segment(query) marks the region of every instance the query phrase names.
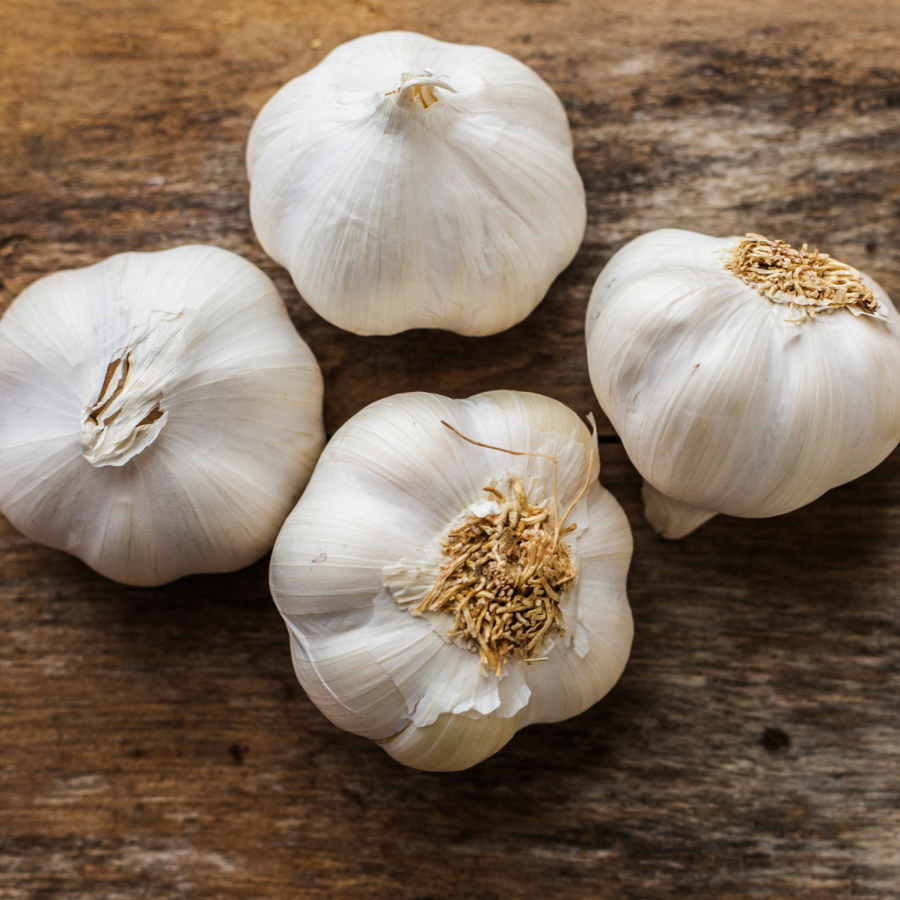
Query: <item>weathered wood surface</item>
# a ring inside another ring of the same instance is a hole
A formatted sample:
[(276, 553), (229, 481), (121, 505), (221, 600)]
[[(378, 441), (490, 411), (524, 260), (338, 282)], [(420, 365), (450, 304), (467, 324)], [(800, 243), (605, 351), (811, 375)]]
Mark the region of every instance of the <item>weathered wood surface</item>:
[[(77, 3), (6, 0), (0, 7), (0, 311), (35, 277), (130, 249), (157, 249), (188, 241), (212, 242), (246, 255), (274, 277), (326, 374), (328, 432), (374, 398), (423, 388), (459, 396), (497, 387), (541, 390), (584, 412), (598, 411), (587, 380), (581, 320), (592, 281), (612, 251), (639, 232), (670, 224), (720, 234), (753, 230), (822, 247), (870, 272), (900, 297), (900, 7), (895, 3), (669, 2), (474, 2), (191, 0)], [(900, 884), (900, 452), (875, 471), (793, 514), (769, 521), (714, 520), (685, 542), (665, 543), (653, 537), (640, 515), (638, 479), (618, 443), (603, 445), (603, 479), (625, 506), (636, 534), (629, 589), (637, 626), (633, 658), (619, 686), (597, 708), (561, 726), (528, 728), (497, 756), (466, 774), (434, 775), (404, 770), (369, 742), (337, 731), (307, 701), (291, 673), (286, 634), (267, 593), (265, 560), (235, 576), (190, 578), (159, 590), (132, 590), (104, 580), (70, 557), (34, 545), (0, 522), (0, 898), (434, 898), (889, 898)], [(436, 332), (363, 339), (338, 331), (314, 315), (256, 244), (249, 223), (242, 149), (253, 117), (268, 95), (344, 39), (385, 28), (414, 28), (444, 39), (488, 43), (527, 61), (559, 91), (569, 113), (590, 202), (586, 245), (533, 316), (504, 335), (476, 341)]]

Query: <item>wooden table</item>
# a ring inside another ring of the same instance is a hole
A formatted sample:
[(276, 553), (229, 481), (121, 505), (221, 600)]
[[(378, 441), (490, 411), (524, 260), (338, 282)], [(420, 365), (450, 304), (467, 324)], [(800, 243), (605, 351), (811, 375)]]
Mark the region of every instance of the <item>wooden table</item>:
[[(716, 519), (685, 541), (665, 544), (641, 518), (638, 478), (591, 395), (584, 356), (583, 315), (592, 281), (616, 247), (643, 231), (670, 224), (722, 235), (752, 231), (820, 247), (868, 271), (900, 297), (900, 6), (895, 2), (756, 2), (537, 0), (506, 2), (151, 0), (3, 0), (0, 10), (0, 311), (36, 277), (123, 251), (206, 241), (242, 253), (272, 275), (325, 371), (328, 432), (378, 396), (423, 389), (461, 397), (493, 387), (543, 391), (602, 421), (602, 479), (627, 509), (636, 540), (628, 589), (636, 621), (634, 652), (623, 679), (606, 699), (574, 721), (527, 729), (497, 756), (468, 772), (445, 775), (406, 771), (369, 741), (338, 731), (308, 702), (292, 674), (286, 633), (266, 589), (266, 560), (236, 575), (189, 578), (157, 590), (133, 590), (105, 580), (71, 557), (35, 545), (0, 523), (0, 898), (400, 898), (404, 900), (591, 898), (889, 898), (900, 889), (900, 455), (806, 508), (773, 520)], [(559, 92), (570, 117), (590, 210), (585, 246), (531, 318), (505, 334), (481, 340), (421, 332), (362, 339), (329, 326), (302, 303), (285, 272), (265, 257), (250, 229), (243, 155), (248, 128), (264, 100), (347, 38), (393, 27), (420, 30), (447, 40), (490, 44), (528, 62)]]

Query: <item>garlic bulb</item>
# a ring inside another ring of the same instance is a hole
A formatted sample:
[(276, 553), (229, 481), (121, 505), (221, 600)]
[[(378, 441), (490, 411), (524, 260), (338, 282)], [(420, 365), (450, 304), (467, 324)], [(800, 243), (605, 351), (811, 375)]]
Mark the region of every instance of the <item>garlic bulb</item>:
[(90, 267), (50, 275), (34, 283), (17, 298), (0, 321), (0, 510), (30, 539), (75, 554), (101, 574), (133, 585), (156, 585), (191, 573), (231, 571), (252, 563), (270, 549), (280, 527), (305, 484), (323, 444), (321, 373), (311, 352), (296, 333), (274, 284), (258, 268), (231, 252), (208, 246), (187, 246), (154, 253), (122, 253)]
[(579, 714), (608, 692), (621, 674), (629, 654), (634, 627), (624, 587), (632, 549), (630, 526), (617, 501), (595, 480), (599, 465), (596, 440), (571, 410), (554, 400), (535, 394), (495, 391), (461, 401), (424, 393), (397, 395), (370, 405), (345, 424), (328, 444), (304, 494), (286, 522), (273, 551), (269, 584), (290, 633), (296, 676), (317, 706), (335, 725), (377, 741), (393, 758), (416, 768), (445, 771), (467, 768), (499, 750), (517, 730), (531, 723), (557, 721)]
[(586, 227), (585, 191), (573, 161), (571, 136), (563, 107), (552, 89), (533, 70), (498, 50), (440, 42), (416, 33), (388, 32), (365, 36), (339, 46), (310, 71), (286, 84), (265, 106), (252, 126), (247, 153), (251, 217), (258, 239), (268, 254), (289, 270), (300, 293), (327, 321), (359, 334), (391, 334), (413, 328), (441, 328), (467, 335), (488, 335), (508, 328), (528, 315), (577, 251)]
[(829, 489), (860, 476), (881, 462), (900, 441), (900, 337), (896, 311), (882, 288), (865, 275), (825, 255), (753, 234), (722, 239), (680, 230), (660, 230), (636, 238), (614, 256), (595, 283), (586, 317), (589, 365), (594, 391), (644, 480), (645, 511), (652, 526), (666, 538), (680, 538), (717, 513), (746, 517), (767, 517), (791, 511), (812, 501)]

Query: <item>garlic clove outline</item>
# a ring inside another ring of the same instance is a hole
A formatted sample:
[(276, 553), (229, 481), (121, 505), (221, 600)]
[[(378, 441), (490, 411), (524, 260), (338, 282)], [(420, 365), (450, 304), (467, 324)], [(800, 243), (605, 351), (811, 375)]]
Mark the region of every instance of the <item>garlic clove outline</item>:
[(489, 335), (511, 327), (529, 314), (577, 252), (587, 223), (584, 187), (573, 161), (571, 134), (563, 107), (553, 90), (528, 66), (491, 48), (445, 43), (413, 32), (384, 32), (357, 38), (334, 49), (317, 66), (283, 86), (259, 113), (250, 133), (247, 151), (251, 220), (264, 251), (288, 269), (303, 298), (329, 322), (358, 334), (392, 334), (412, 328), (441, 328), (467, 335)]
[(119, 254), (95, 265), (45, 276), (23, 291), (0, 321), (0, 510), (29, 539), (74, 554), (103, 575), (132, 585), (155, 586), (191, 573), (233, 571), (264, 556), (305, 483), (324, 442), (321, 374), (313, 355), (294, 329), (275, 286), (259, 269), (237, 255), (215, 247), (190, 245), (157, 252)]
[[(578, 714), (608, 692), (620, 675), (629, 655), (634, 626), (624, 587), (632, 548), (630, 529), (621, 508), (597, 480), (596, 440), (573, 412), (557, 402), (538, 395), (498, 390), (462, 401), (421, 393), (397, 395), (370, 405), (347, 422), (330, 441), (301, 500), (286, 522), (273, 552), (269, 578), (273, 596), (289, 630), (296, 675), (317, 706), (337, 726), (373, 739), (403, 763), (431, 770), (454, 770), (472, 765), (499, 749), (518, 728), (538, 721), (556, 721)], [(564, 539), (571, 544), (578, 575), (564, 596), (565, 633), (544, 641), (541, 662), (506, 661), (499, 678), (466, 642), (449, 636), (450, 617), (439, 611), (415, 615), (410, 612), (434, 583), (443, 562), (441, 540), (468, 509), (486, 510), (485, 484), (505, 484), (511, 473), (527, 485), (530, 499), (552, 497), (552, 461), (532, 456), (515, 456), (469, 444), (440, 423), (444, 420), (473, 440), (528, 452), (550, 452), (559, 460), (558, 499), (562, 511), (589, 485), (569, 516), (578, 528)]]
[[(807, 504), (831, 488), (864, 474), (884, 459), (900, 440), (900, 340), (896, 311), (882, 288), (868, 276), (843, 266), (841, 277), (871, 292), (872, 304), (864, 309), (815, 307), (812, 300), (776, 293), (774, 300), (727, 268), (738, 247), (753, 243), (760, 236), (721, 238), (668, 229), (641, 236), (622, 248), (602, 271), (593, 289), (587, 315), (588, 364), (595, 393), (645, 482), (645, 514), (656, 531), (668, 538), (682, 537), (717, 513), (746, 517), (776, 516)], [(805, 261), (811, 269), (839, 265), (821, 256)]]

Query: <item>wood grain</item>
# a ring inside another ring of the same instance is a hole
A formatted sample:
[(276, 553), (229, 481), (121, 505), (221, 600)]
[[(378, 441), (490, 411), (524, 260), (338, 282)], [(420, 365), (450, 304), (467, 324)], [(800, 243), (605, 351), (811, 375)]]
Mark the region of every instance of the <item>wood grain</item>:
[[(0, 7), (0, 311), (37, 276), (125, 251), (207, 241), (242, 253), (272, 275), (325, 371), (328, 433), (375, 398), (410, 389), (461, 396), (500, 387), (542, 391), (599, 418), (584, 360), (583, 315), (593, 279), (615, 248), (642, 231), (671, 224), (717, 234), (757, 232), (818, 246), (864, 269), (900, 297), (900, 6), (885, 0), (844, 7), (818, 2), (646, 2), (637, 7), (589, 0), (438, 4), (400, 0), (93, 2), (6, 0)], [(718, 518), (681, 543), (654, 537), (640, 515), (638, 478), (603, 418), (603, 480), (625, 506), (636, 535), (629, 590), (637, 627), (633, 656), (620, 684), (604, 702), (571, 722), (527, 729), (497, 756), (466, 774), (436, 775), (404, 770), (369, 742), (338, 731), (306, 700), (291, 671), (286, 635), (266, 589), (266, 560), (233, 576), (189, 578), (161, 589), (137, 590), (107, 582), (70, 557), (31, 544), (0, 519), (0, 898), (385, 898), (448, 900), (508, 898), (893, 898), (900, 882), (900, 452), (863, 478), (788, 516), (758, 522)], [(255, 113), (276, 89), (347, 38), (385, 28), (413, 28), (447, 40), (487, 43), (527, 61), (558, 91), (569, 113), (590, 208), (583, 249), (531, 318), (503, 335), (477, 340), (428, 331), (365, 340), (339, 331), (313, 314), (254, 240), (247, 212), (244, 142)]]

